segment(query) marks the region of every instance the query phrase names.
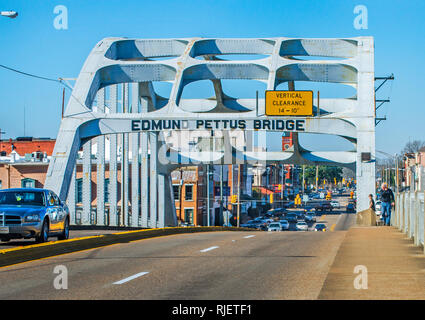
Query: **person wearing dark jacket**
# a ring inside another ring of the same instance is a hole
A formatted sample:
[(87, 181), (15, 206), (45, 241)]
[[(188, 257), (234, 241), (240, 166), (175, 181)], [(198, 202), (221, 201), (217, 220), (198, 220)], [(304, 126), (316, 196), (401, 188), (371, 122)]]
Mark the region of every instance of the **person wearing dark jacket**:
[(375, 203), (373, 199), (373, 195), (371, 194), (369, 194), (369, 208), (373, 210), (374, 212), (375, 210)]
[(391, 217), (391, 206), (394, 205), (394, 201), (395, 201), (394, 195), (391, 189), (389, 189), (386, 183), (383, 183), (381, 187), (381, 210), (385, 225), (389, 226), (390, 225)]

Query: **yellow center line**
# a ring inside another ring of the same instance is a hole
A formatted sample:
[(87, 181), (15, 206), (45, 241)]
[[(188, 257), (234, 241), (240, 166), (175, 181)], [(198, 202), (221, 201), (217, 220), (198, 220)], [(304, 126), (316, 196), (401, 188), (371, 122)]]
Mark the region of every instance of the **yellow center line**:
[(0, 254), (4, 254), (8, 252), (21, 250), (39, 247), (48, 246), (53, 245), (59, 243), (67, 243), (82, 240), (103, 237), (105, 236), (103, 235), (98, 235), (94, 236), (90, 236), (74, 238), (71, 239), (54, 241), (50, 241), (43, 243), (36, 244), (24, 246), (20, 246), (12, 248), (0, 250)]
[(333, 224), (330, 229), (331, 232), (333, 232), (336, 226), (336, 224)]
[(319, 221), (323, 221), (326, 217), (326, 215), (322, 215)]

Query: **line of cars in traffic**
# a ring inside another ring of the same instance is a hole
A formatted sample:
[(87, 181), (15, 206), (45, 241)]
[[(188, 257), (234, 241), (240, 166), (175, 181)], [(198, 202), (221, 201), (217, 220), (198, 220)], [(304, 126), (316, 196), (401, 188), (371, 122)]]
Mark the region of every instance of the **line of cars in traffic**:
[[(297, 211), (287, 212), (283, 209), (272, 209), (267, 212), (264, 216), (261, 216), (249, 221), (244, 224), (241, 224), (241, 227), (252, 228), (261, 230), (266, 231), (281, 231), (290, 230), (291, 222), (294, 226), (296, 231), (308, 231), (308, 223), (316, 223), (316, 217), (315, 213), (311, 211), (309, 212)], [(314, 230), (317, 231), (326, 231), (326, 224), (320, 223), (315, 225)]]

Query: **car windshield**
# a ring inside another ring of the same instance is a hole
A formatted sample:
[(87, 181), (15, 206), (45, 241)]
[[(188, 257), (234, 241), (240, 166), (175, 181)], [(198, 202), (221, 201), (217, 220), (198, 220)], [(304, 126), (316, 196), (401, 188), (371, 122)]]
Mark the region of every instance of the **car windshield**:
[(326, 226), (323, 224), (318, 224), (317, 223), (316, 228), (323, 228)]
[(276, 223), (272, 223), (271, 225), (270, 223), (270, 227), (279, 227), (280, 225)]
[(306, 223), (304, 222), (300, 222), (296, 224), (300, 225), (306, 225)]
[(279, 222), (284, 223), (288, 223), (288, 221), (286, 220), (282, 220)]
[(0, 205), (8, 205), (39, 206), (45, 206), (43, 192), (31, 191), (2, 191), (0, 194)]

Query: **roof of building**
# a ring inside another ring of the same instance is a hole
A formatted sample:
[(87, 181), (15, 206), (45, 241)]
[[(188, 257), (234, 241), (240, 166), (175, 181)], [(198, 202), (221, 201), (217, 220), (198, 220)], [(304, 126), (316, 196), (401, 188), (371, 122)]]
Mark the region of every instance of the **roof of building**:
[(15, 140), (10, 139), (8, 140), (0, 140), (0, 151), (4, 151), (8, 156), (13, 150), (21, 156), (25, 156), (25, 154), (36, 152), (45, 152), (48, 157), (52, 155), (55, 143), (55, 139), (33, 138), (29, 137), (24, 139), (18, 138)]

